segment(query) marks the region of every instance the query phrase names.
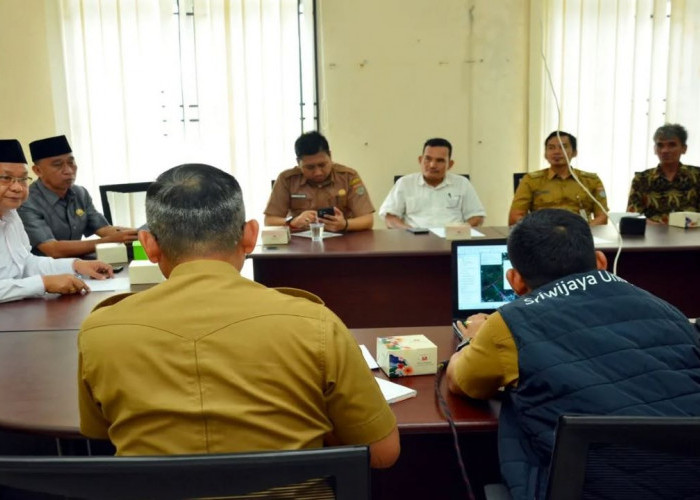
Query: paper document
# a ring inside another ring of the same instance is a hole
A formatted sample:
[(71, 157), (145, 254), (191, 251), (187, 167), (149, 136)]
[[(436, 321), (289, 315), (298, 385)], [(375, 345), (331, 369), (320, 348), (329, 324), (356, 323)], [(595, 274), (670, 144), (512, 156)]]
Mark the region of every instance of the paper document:
[[(327, 231), (323, 231), (323, 239), (326, 239), (334, 237), (342, 236), (342, 233), (335, 233)], [(292, 233), (292, 236), (298, 236), (306, 238), (311, 238), (311, 232), (312, 231), (309, 230), (305, 231), (296, 233)]]
[(379, 366), (375, 359), (374, 359), (365, 345), (359, 345), (360, 348), (364, 358), (368, 366), (371, 370), (377, 369), (380, 367)]
[[(428, 229), (434, 234), (439, 237), (444, 238), (446, 237), (445, 228), (443, 227), (433, 227)], [(485, 235), (476, 229), (475, 228), (471, 228), (471, 236), (472, 238), (479, 237), (484, 237)]]
[(594, 245), (599, 245), (603, 244), (612, 243), (609, 241), (595, 236), (593, 237), (594, 241)]
[(378, 377), (375, 378), (385, 399), (389, 403), (393, 403), (417, 396), (417, 391), (413, 389), (400, 385)]
[(130, 290), (130, 281), (128, 277), (120, 277), (102, 280), (92, 279), (84, 279), (85, 282), (91, 291), (126, 291)]

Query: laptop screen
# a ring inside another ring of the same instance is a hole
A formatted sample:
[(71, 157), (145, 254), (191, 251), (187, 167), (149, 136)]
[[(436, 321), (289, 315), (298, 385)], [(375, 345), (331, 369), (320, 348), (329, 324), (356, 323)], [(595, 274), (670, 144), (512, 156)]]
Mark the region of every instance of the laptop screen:
[(471, 239), (452, 241), (452, 287), (453, 319), (459, 319), (463, 320), (470, 315), (480, 312), (491, 313), (501, 306), (515, 299), (517, 296), (510, 286), (506, 278), (506, 271), (512, 267), (508, 258), (506, 239), (487, 240)]

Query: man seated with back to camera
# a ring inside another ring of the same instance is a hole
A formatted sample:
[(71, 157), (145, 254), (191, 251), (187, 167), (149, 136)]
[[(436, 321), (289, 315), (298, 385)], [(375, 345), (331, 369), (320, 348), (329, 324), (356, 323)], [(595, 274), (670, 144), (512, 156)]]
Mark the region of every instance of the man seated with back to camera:
[(397, 180), (380, 208), (379, 214), (385, 221), (388, 228), (405, 228), (416, 227), (421, 228), (442, 227), (450, 223), (460, 223), (465, 222), (475, 227), (483, 223), (486, 212), (471, 182), (463, 176), (449, 173), (455, 161), (451, 159), (452, 147), (451, 142), (441, 138), (432, 138), (424, 143), (422, 155), (418, 156), (418, 162), (421, 167), (421, 172), (403, 176)]
[(687, 130), (679, 124), (666, 124), (656, 130), (653, 138), (654, 144), (654, 150), (659, 159), (659, 163), (657, 167), (636, 173), (632, 181), (628, 201), (627, 211), (644, 214), (649, 222), (668, 224), (669, 213), (678, 211), (700, 212), (700, 167), (681, 164), (681, 156), (687, 152)]
[[(97, 211), (87, 190), (75, 184), (78, 166), (67, 138), (62, 135), (30, 142), (30, 151), (34, 165), (32, 169), (39, 179), (29, 187), (29, 199), (19, 211), (35, 254), (56, 257), (79, 257), (94, 253), (98, 243), (128, 243), (137, 240), (137, 233), (135, 229), (112, 226), (101, 213)], [(81, 239), (94, 234), (100, 237), (96, 239)]]
[(452, 392), (479, 399), (490, 399), (504, 386), (506, 391), (499, 419), (499, 454), (502, 475), (514, 499), (544, 499), (556, 425), (559, 416), (564, 414), (700, 416), (700, 344), (697, 332), (681, 312), (666, 302), (606, 271), (606, 258), (600, 251), (595, 251), (591, 231), (582, 217), (563, 210), (546, 209), (529, 214), (513, 228), (508, 239), (508, 252), (513, 268), (507, 271), (507, 280), (520, 297), (489, 316), (476, 314), (462, 331), (472, 339), (471, 344), (452, 356), (447, 369), (448, 386)]
[(31, 179), (28, 175), (27, 163), (20, 142), (14, 139), (0, 141), (0, 303), (32, 297), (42, 296), (46, 293), (75, 294), (89, 292), (89, 286), (75, 274), (102, 280), (113, 275), (112, 267), (101, 261), (88, 261), (72, 258), (56, 259), (32, 255), (28, 238), (17, 210), (27, 198), (29, 184)]
[[(548, 168), (528, 173), (521, 179), (514, 195), (510, 210), (508, 224), (513, 225), (528, 213), (545, 208), (555, 208), (564, 209), (581, 215), (592, 225), (603, 225), (607, 223), (607, 197), (602, 182), (597, 174), (572, 168), (569, 171), (569, 164), (577, 154), (577, 138), (570, 133), (553, 131), (546, 139), (544, 157), (551, 164)], [(598, 203), (594, 201), (571, 175), (572, 171)]]
[[(266, 226), (278, 226), (287, 225), (290, 229), (298, 231), (308, 229), (311, 222), (322, 221), (326, 230), (334, 232), (342, 232), (372, 229), (374, 208), (364, 185), (359, 175), (355, 170), (333, 162), (328, 142), (325, 137), (315, 130), (301, 135), (295, 142), (297, 166), (280, 173), (274, 185), (266, 208), (264, 222)], [(333, 213), (319, 218), (316, 210), (324, 208), (332, 208)]]
[(233, 176), (209, 165), (185, 164), (166, 171), (148, 188), (146, 202), (147, 231), (139, 231), (139, 238), (150, 260), (157, 263), (167, 280), (147, 290), (110, 299), (98, 306), (82, 325), (79, 335), (79, 395), (81, 430), (88, 437), (112, 440), (118, 455), (152, 455), (218, 453), (267, 450), (317, 448), (327, 444), (369, 444), (372, 467), (390, 467), (399, 456), (399, 439), (395, 418), (365, 362), (357, 343), (340, 319), (315, 296), (302, 290), (268, 288), (239, 275), (246, 256), (255, 246), (259, 227), (255, 220), (246, 221), (241, 188)]

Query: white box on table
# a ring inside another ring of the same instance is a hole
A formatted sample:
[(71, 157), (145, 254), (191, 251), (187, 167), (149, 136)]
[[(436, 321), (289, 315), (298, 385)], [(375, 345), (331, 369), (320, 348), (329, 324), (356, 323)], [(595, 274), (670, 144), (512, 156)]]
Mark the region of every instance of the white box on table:
[(384, 372), (391, 378), (436, 373), (437, 369), (437, 346), (423, 335), (408, 335), (404, 336), (377, 337), (377, 362)]

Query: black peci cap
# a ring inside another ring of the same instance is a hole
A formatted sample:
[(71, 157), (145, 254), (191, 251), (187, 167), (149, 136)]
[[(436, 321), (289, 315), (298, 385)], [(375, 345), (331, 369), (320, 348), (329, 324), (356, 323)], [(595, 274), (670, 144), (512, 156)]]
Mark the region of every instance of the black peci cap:
[(19, 141), (15, 139), (2, 139), (0, 142), (0, 163), (16, 163), (27, 164), (27, 161), (21, 145)]
[(32, 159), (34, 163), (42, 159), (66, 154), (71, 153), (72, 150), (65, 135), (61, 135), (31, 142), (29, 146)]

